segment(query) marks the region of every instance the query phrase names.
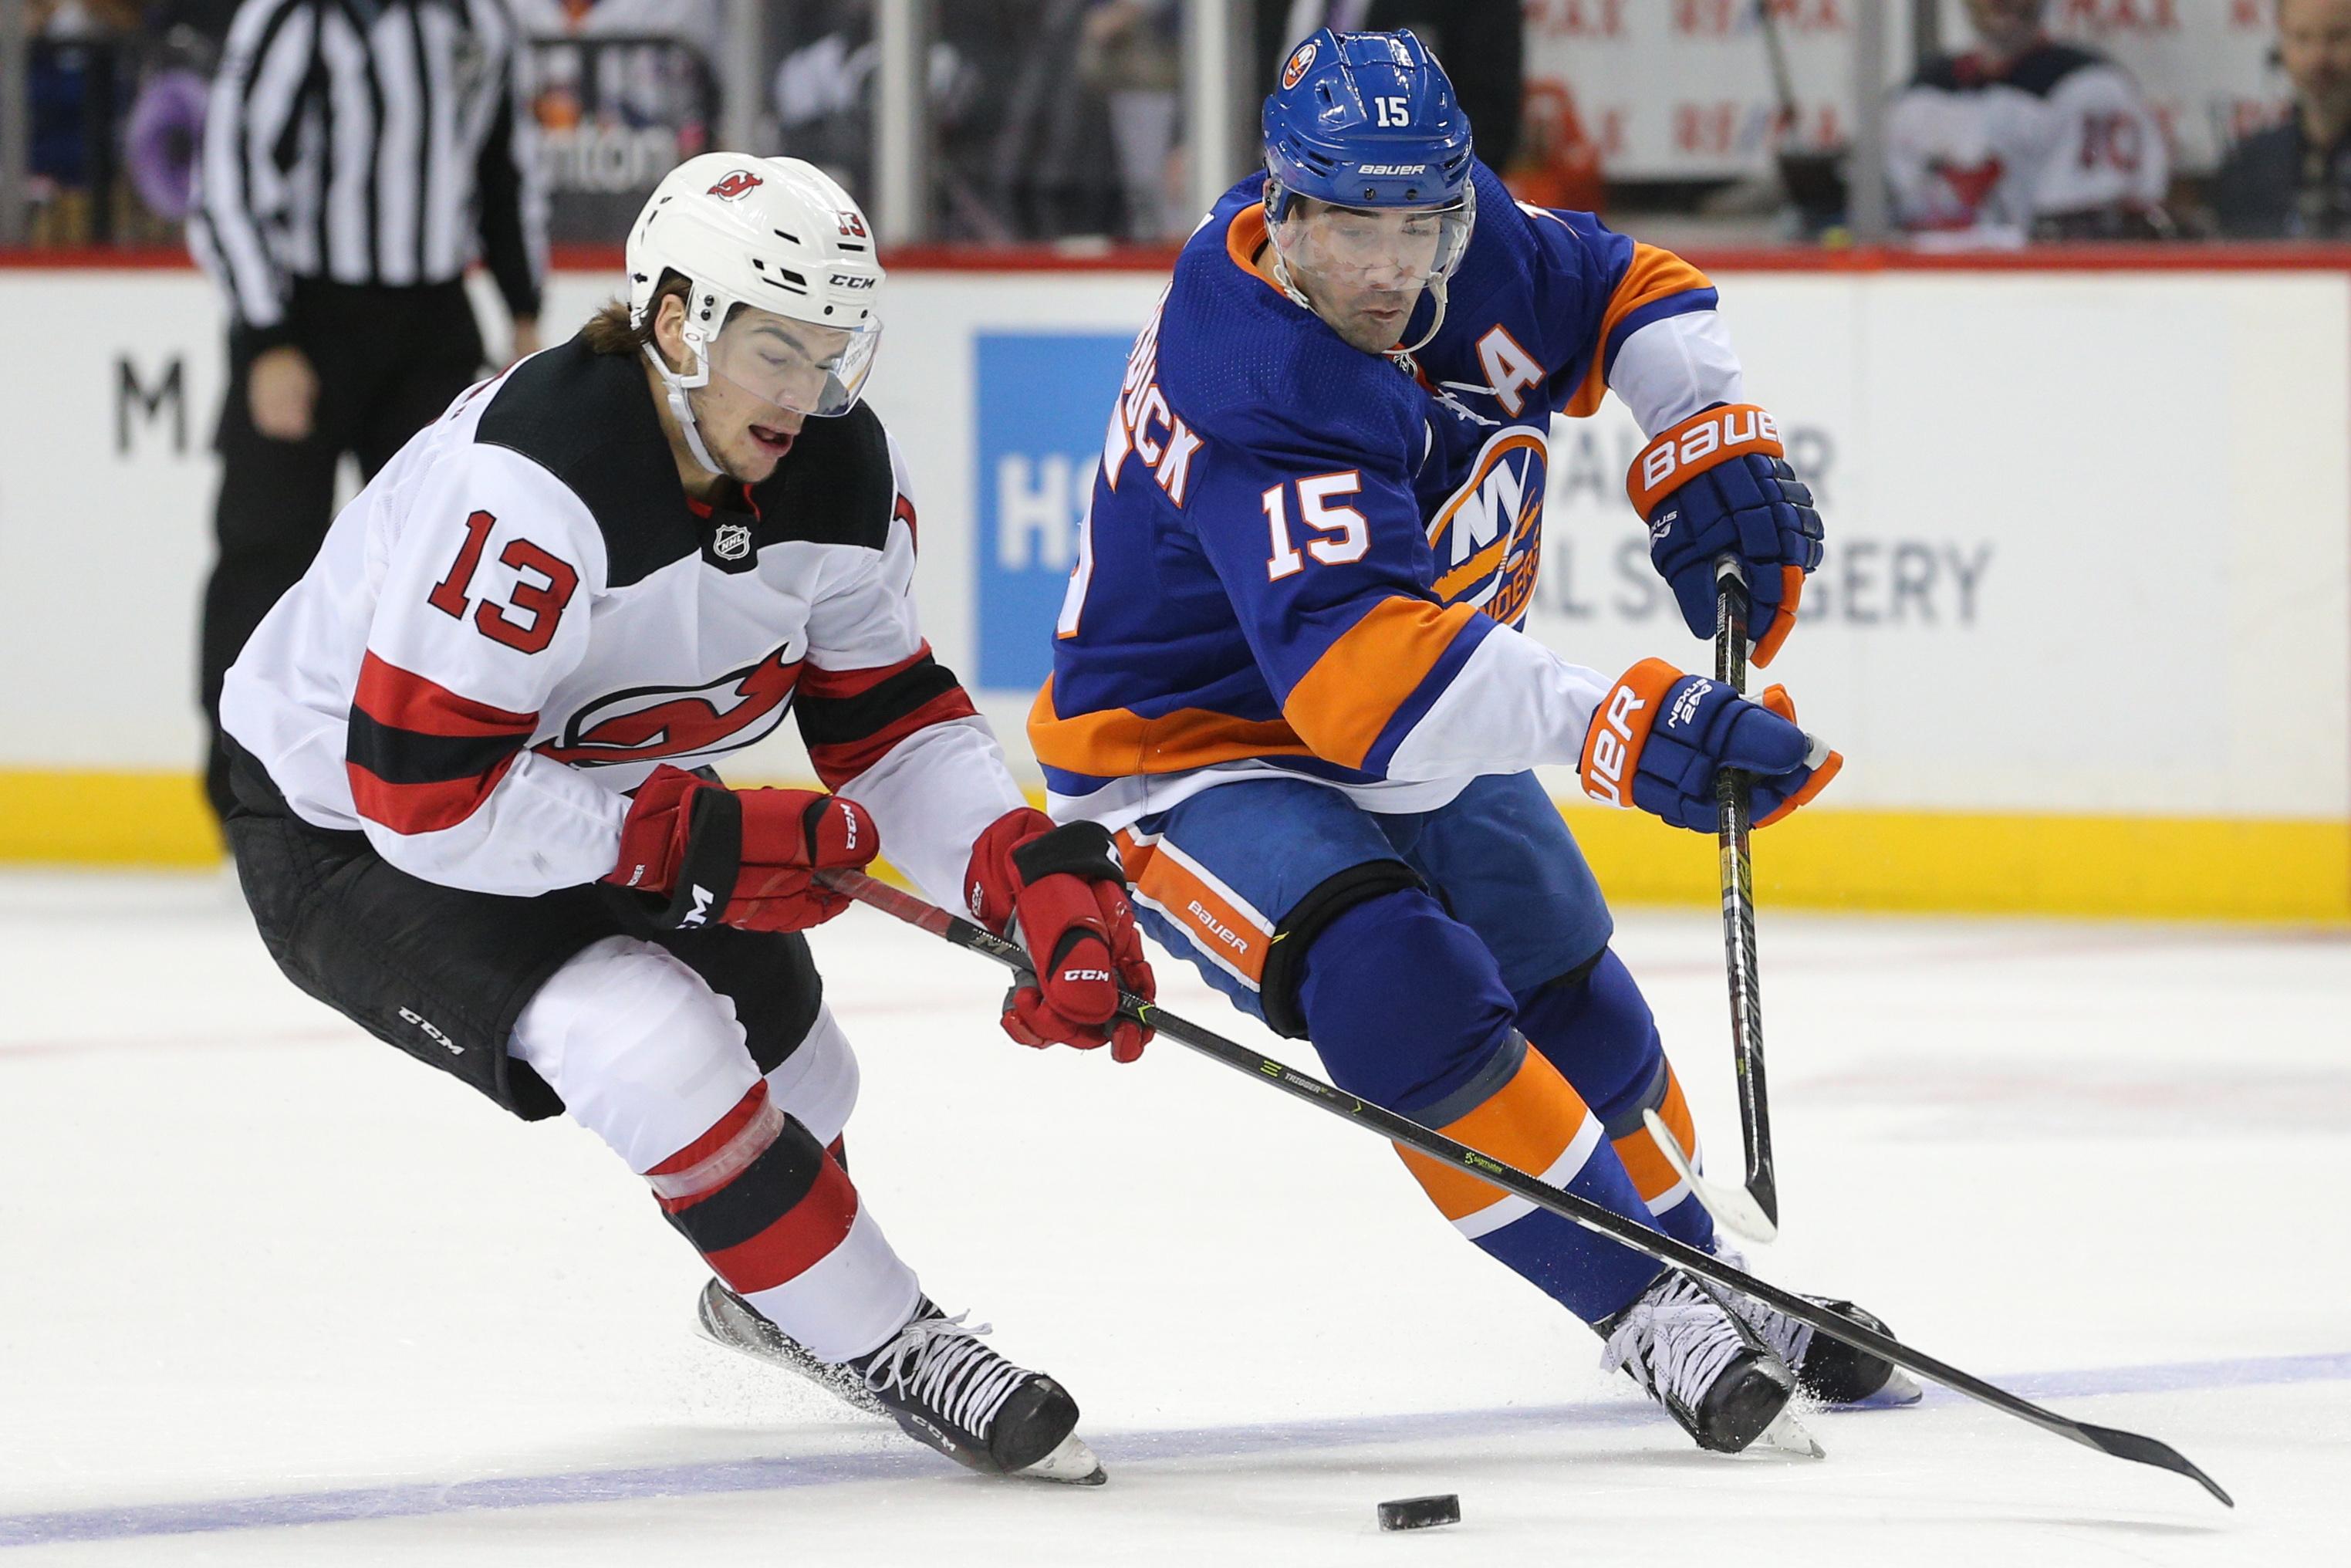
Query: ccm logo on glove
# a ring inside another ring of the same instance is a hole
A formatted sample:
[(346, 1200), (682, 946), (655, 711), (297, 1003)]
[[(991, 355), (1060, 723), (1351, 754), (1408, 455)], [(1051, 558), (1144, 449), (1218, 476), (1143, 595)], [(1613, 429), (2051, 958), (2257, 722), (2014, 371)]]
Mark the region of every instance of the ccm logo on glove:
[(731, 790), (667, 765), (656, 768), (635, 792), (622, 830), (619, 862), (604, 881), (667, 901), (641, 910), (657, 926), (703, 928), (714, 918), (732, 927), (775, 932), (803, 930), (832, 917), (851, 901), (814, 880), (818, 870), (861, 870), (879, 851), (878, 834), (857, 806), (839, 797), (813, 791), (770, 789)]
[(1042, 812), (1019, 807), (989, 826), (975, 844), (966, 878), (973, 917), (987, 928), (1024, 945), (1035, 977), (1014, 986), (1006, 997), (1001, 1022), (1009, 1037), (1031, 1047), (1060, 1042), (1088, 1050), (1109, 1043), (1114, 1060), (1124, 1063), (1137, 1059), (1153, 1031), (1121, 1012), (1122, 989), (1148, 1001), (1156, 991), (1124, 891), (1124, 873), (1112, 836), (1100, 824), (1085, 821), (1057, 826)]

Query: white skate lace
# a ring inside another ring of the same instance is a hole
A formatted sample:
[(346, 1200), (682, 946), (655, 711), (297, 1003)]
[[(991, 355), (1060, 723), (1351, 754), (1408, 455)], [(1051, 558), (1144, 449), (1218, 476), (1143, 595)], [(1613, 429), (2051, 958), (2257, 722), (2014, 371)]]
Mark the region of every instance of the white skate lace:
[(883, 1395), (894, 1386), (984, 1442), (997, 1412), (1029, 1373), (977, 1342), (974, 1336), (992, 1332), (992, 1324), (964, 1326), (967, 1312), (951, 1317), (922, 1318), (910, 1322), (893, 1343), (878, 1355), (864, 1374), (867, 1388)]
[(1667, 1276), (1628, 1311), (1604, 1343), (1602, 1364), (1604, 1372), (1624, 1367), (1651, 1395), (1694, 1412), (1723, 1366), (1748, 1346), (1721, 1306), (1687, 1276), (1677, 1273)]
[[(1729, 1297), (1730, 1308), (1792, 1369), (1800, 1367), (1816, 1333), (1811, 1325), (1802, 1323), (1763, 1302), (1742, 1295), (1733, 1294)], [(1747, 1266), (1745, 1257), (1735, 1249), (1718, 1245), (1716, 1256), (1729, 1266), (1744, 1270)]]

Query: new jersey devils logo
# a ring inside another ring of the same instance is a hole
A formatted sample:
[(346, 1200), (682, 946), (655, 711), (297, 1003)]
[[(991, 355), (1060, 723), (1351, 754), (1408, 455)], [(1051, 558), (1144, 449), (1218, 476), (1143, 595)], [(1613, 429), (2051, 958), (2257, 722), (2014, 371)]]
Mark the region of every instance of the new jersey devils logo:
[(739, 198), (764, 183), (762, 177), (744, 170), (730, 172), (719, 182), (709, 188), (708, 194), (730, 200)]
[(583, 767), (659, 760), (741, 748), (767, 737), (781, 724), (795, 688), (800, 661), (785, 659), (786, 649), (779, 648), (757, 664), (695, 687), (643, 687), (615, 693), (585, 705), (567, 721), (561, 739), (546, 743), (538, 749), (554, 760)]

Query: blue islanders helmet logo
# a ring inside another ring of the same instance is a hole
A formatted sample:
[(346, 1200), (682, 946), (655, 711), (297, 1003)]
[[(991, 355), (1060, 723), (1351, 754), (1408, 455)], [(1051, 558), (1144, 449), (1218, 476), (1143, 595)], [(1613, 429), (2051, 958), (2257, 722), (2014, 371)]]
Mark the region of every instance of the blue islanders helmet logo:
[(1507, 626), (1521, 622), (1532, 600), (1539, 572), (1541, 511), (1548, 482), (1547, 439), (1542, 432), (1525, 425), (1505, 425), (1488, 439), (1470, 465), (1467, 479), (1447, 497), (1430, 521), (1427, 537), (1435, 559), (1437, 593), (1446, 603), (1469, 603)]

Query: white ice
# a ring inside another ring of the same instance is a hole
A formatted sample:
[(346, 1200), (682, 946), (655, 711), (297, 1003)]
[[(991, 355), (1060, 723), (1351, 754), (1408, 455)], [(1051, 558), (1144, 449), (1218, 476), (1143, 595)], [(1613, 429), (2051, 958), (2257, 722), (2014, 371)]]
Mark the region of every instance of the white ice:
[[(1011, 1045), (994, 1028), (997, 970), (864, 910), (818, 934), (819, 957), (866, 1073), (849, 1146), (862, 1190), (934, 1294), (1071, 1386), (1113, 1479), (1097, 1490), (1009, 1485), (967, 1475), (795, 1382), (690, 1336), (698, 1264), (628, 1172), (569, 1124), (523, 1126), (306, 999), (277, 974), (218, 877), (16, 876), (0, 894), (0, 1542), (29, 1563), (832, 1564), (1251, 1563), (2260, 1563), (2351, 1562), (2351, 943), (2342, 934), (1808, 917), (1766, 910), (1761, 935), (1784, 1234), (1758, 1266), (1782, 1283), (1855, 1295), (1918, 1346), (2081, 1417), (2166, 1438), (2235, 1492), (2232, 1513), (2179, 1478), (2105, 1458), (1938, 1391), (1918, 1408), (1813, 1416), (1825, 1461), (1707, 1456), (1595, 1364), (1591, 1334), (1448, 1231), (1380, 1142), (1163, 1040), (1137, 1066)], [(1720, 1175), (1740, 1163), (1717, 923), (1706, 915), (1631, 914), (1618, 943), (1655, 1004)], [(1459, 1526), (1383, 1537), (1376, 1502), (1436, 1490), (1461, 1495)], [(1163, 965), (1167, 1002), (1207, 1026), (1267, 1043), (1181, 967)]]

